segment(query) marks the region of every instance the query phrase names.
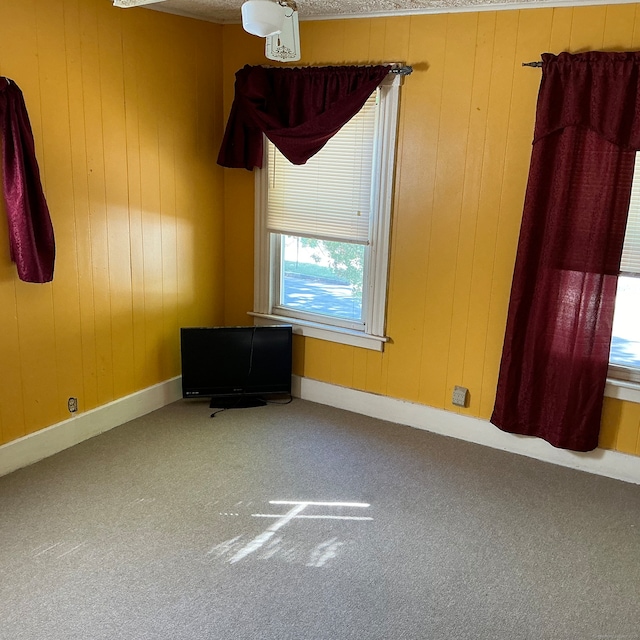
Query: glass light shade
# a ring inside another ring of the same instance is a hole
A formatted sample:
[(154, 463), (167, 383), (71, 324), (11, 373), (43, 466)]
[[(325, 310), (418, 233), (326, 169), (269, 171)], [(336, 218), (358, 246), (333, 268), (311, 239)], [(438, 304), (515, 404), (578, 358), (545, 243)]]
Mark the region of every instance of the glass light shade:
[(244, 30), (251, 34), (261, 37), (267, 37), (278, 33), (282, 30), (285, 14), (283, 8), (278, 4), (269, 0), (249, 0), (243, 4), (241, 9), (242, 17), (242, 22)]

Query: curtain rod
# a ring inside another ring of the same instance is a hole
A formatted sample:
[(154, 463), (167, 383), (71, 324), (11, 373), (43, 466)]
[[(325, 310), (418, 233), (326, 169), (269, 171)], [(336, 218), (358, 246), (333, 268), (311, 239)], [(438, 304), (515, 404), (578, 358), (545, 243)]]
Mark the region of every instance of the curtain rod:
[(535, 61), (531, 62), (523, 62), (522, 65), (524, 67), (542, 67), (542, 61)]
[[(413, 70), (413, 67), (409, 65), (402, 65), (395, 63), (398, 66), (393, 66), (389, 71), (389, 73), (403, 76), (412, 74)], [(264, 68), (288, 68), (286, 67), (276, 67), (269, 65), (260, 65)], [(305, 68), (303, 67), (287, 67), (290, 68)], [(385, 63), (388, 64), (394, 64), (392, 63)]]
[(394, 74), (401, 75), (409, 75), (413, 72), (413, 68), (410, 66), (404, 65), (406, 66), (401, 66), (392, 68), (389, 72)]

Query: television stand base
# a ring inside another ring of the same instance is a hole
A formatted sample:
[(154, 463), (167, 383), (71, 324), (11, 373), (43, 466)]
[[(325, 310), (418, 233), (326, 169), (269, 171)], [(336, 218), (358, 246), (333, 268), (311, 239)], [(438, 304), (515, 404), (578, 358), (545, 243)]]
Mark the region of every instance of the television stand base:
[(222, 409), (249, 408), (266, 406), (267, 402), (263, 398), (249, 397), (232, 397), (228, 398), (212, 398), (209, 407), (212, 408)]

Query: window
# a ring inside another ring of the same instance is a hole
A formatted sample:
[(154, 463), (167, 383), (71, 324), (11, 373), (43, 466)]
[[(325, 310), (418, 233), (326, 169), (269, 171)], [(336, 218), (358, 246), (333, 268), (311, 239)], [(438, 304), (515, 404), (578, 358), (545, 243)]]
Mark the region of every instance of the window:
[(610, 359), (610, 376), (616, 378), (640, 383), (640, 154), (637, 154), (626, 233), (617, 291)]
[(355, 116), (321, 150), (304, 165), (298, 166), (290, 164), (270, 142), (266, 141), (263, 168), (256, 172), (256, 238), (254, 316), (265, 320), (293, 323), (298, 333), (381, 351), (385, 339), (384, 335), (390, 219), (400, 77), (391, 73)]

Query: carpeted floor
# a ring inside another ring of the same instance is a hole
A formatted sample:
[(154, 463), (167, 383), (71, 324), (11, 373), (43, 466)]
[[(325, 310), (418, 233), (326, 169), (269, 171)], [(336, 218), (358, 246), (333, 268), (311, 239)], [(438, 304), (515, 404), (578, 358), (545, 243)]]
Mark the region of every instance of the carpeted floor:
[(291, 405), (227, 411), (212, 418), (205, 402), (175, 403), (0, 480), (0, 638), (4, 640), (287, 639), (296, 640), (545, 640), (640, 639), (640, 488), (296, 399)]

